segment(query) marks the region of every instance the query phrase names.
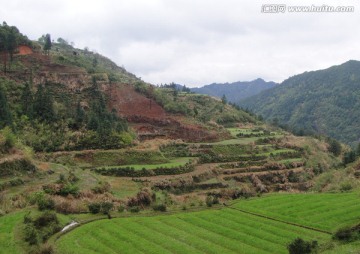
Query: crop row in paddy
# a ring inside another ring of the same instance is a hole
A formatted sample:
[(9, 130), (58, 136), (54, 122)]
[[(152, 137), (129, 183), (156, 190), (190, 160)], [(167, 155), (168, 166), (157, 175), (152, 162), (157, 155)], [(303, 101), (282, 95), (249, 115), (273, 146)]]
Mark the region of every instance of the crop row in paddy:
[(177, 214), (165, 216), (122, 218), (118, 219), (97, 221), (78, 228), (60, 238), (56, 244), (57, 250), (61, 253), (167, 253), (251, 253), (257, 254), (266, 253), (287, 253), (286, 245), (298, 236), (305, 238), (323, 242), (329, 239), (329, 235), (247, 214), (232, 209), (227, 207), (226, 209)]
[(320, 229), (330, 231), (334, 231), (338, 228), (345, 225), (350, 225), (359, 221), (360, 217), (360, 194), (356, 192), (350, 193), (333, 193), (311, 194), (296, 194), (270, 195), (236, 203), (233, 207), (243, 210), (283, 220), (288, 222), (295, 223)]

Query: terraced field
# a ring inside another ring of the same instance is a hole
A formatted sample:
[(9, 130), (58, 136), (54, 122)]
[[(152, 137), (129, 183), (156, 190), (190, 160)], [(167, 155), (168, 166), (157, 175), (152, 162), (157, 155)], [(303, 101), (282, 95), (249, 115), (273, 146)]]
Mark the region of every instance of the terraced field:
[(338, 228), (345, 225), (351, 225), (360, 222), (360, 193), (356, 192), (350, 193), (332, 193), (310, 194), (274, 194), (265, 196), (260, 198), (256, 198), (245, 201), (238, 202), (232, 207), (242, 210), (255, 213), (289, 222), (333, 232)]
[[(182, 157), (178, 158), (170, 160), (171, 161), (167, 163), (155, 164), (138, 164), (122, 165), (117, 167), (124, 168), (132, 168), (135, 170), (149, 169), (164, 168), (173, 168), (181, 166), (183, 166), (187, 163), (191, 161), (189, 160), (194, 159), (191, 157)], [(117, 166), (108, 166), (106, 167), (98, 167), (101, 168), (112, 168)]]
[(308, 239), (324, 242), (330, 239), (330, 235), (290, 225), (243, 213), (232, 209), (227, 209), (185, 213), (165, 216), (122, 218), (118, 219), (97, 221), (78, 228), (60, 238), (56, 244), (57, 250), (61, 253), (162, 253), (243, 253), (249, 254), (274, 253), (287, 253), (286, 245), (298, 236)]
[[(358, 191), (353, 193), (321, 194), (274, 194), (252, 199), (248, 201), (238, 201), (229, 207), (218, 210), (209, 210), (160, 216), (120, 218), (111, 220), (102, 220), (84, 225), (61, 237), (56, 243), (56, 249), (61, 253), (185, 253), (287, 253), (286, 245), (298, 236), (306, 240), (316, 240), (322, 246), (330, 246), (331, 232), (344, 225), (353, 225), (360, 222), (360, 197)], [(359, 243), (355, 242), (347, 245), (335, 245), (331, 249), (323, 248), (324, 253), (356, 253), (359, 248)]]

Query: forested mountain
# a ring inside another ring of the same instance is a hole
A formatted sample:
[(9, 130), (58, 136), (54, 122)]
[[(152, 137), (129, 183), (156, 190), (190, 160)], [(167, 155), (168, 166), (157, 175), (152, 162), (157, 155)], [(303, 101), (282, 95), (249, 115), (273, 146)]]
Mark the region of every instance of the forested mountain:
[(258, 78), (258, 79), (252, 81), (246, 82), (242, 82), (240, 81), (232, 83), (215, 83), (198, 88), (191, 88), (191, 92), (192, 91), (196, 93), (205, 94), (218, 97), (225, 95), (228, 101), (233, 103), (237, 103), (241, 100), (246, 98), (257, 94), (264, 90), (270, 89), (278, 84), (274, 82), (267, 82), (262, 79)]
[(293, 76), (286, 80), (278, 86), (247, 99), (240, 102), (241, 107), (247, 107), (256, 113), (261, 115), (266, 119), (271, 120), (293, 130), (298, 133), (317, 133), (324, 134), (348, 143), (353, 144), (359, 141), (360, 135), (360, 62), (352, 60), (338, 66), (334, 66), (324, 70), (313, 71)]

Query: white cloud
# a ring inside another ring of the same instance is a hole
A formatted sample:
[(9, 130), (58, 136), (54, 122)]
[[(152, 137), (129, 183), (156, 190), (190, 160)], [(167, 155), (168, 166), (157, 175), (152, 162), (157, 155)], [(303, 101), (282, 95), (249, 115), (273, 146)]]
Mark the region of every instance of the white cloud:
[[(105, 55), (146, 81), (156, 84), (172, 82), (184, 83), (188, 86), (202, 85), (214, 82), (228, 82), (250, 80), (260, 77), (269, 80), (280, 81), (292, 75), (306, 71), (327, 67), (344, 62), (350, 59), (360, 59), (360, 52), (358, 44), (360, 36), (356, 27), (360, 20), (360, 3), (355, 0), (341, 1), (341, 5), (355, 5), (355, 13), (290, 13), (268, 14), (261, 13), (261, 5), (272, 3), (267, 0), (148, 0), (112, 0), (94, 1), (76, 0), (48, 1), (42, 0), (24, 1), (14, 0), (10, 1), (0, 0), (0, 17), (11, 25), (15, 25), (32, 39), (36, 39), (46, 33), (50, 33), (54, 39), (61, 37), (74, 42), (80, 49), (86, 46)], [(339, 5), (339, 1), (329, 0), (325, 2), (318, 0), (287, 1), (287, 5)]]

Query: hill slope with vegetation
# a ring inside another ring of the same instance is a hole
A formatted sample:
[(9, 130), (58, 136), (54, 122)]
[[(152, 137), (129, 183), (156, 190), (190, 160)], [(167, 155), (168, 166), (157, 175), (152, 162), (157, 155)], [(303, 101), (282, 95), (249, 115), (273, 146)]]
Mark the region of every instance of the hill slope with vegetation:
[(240, 102), (241, 107), (247, 107), (251, 110), (267, 119), (293, 130), (297, 133), (306, 134), (318, 133), (338, 139), (349, 144), (354, 144), (360, 140), (360, 114), (359, 110), (360, 102), (360, 61), (349, 61), (341, 65), (335, 66), (323, 70), (307, 72), (292, 77), (286, 80), (278, 86), (247, 99)]
[(215, 96), (219, 98), (223, 97), (225, 95), (228, 101), (233, 103), (237, 103), (241, 100), (252, 96), (257, 94), (265, 90), (275, 87), (277, 84), (274, 82), (267, 82), (260, 78), (255, 80), (247, 82), (241, 82), (241, 81), (230, 83), (225, 83), (223, 84), (219, 83), (215, 83), (198, 88), (191, 88), (191, 91), (197, 93), (202, 94), (206, 94), (211, 96)]

